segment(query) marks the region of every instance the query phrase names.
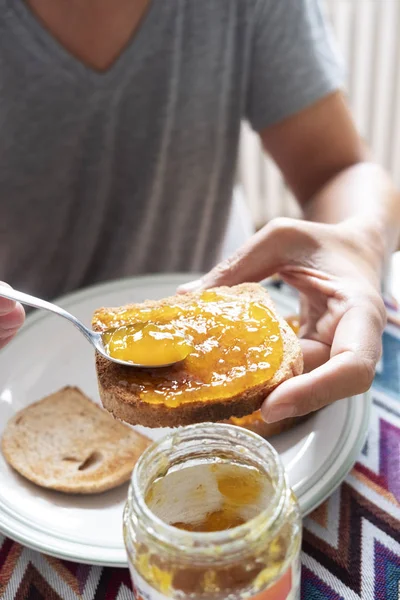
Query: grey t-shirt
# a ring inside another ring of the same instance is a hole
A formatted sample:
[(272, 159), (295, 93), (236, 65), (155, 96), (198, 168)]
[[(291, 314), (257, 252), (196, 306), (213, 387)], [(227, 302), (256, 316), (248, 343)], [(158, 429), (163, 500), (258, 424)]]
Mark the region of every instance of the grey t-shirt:
[(104, 74), (92, 71), (67, 52), (37, 20), (22, 0), (0, 0), (0, 278), (16, 287), (49, 297), (106, 279), (151, 272), (206, 270), (214, 264), (223, 238), (229, 212), (241, 119), (246, 119), (259, 131), (323, 97), (341, 84), (341, 76), (317, 0), (150, 0), (150, 7), (140, 27), (118, 61)]

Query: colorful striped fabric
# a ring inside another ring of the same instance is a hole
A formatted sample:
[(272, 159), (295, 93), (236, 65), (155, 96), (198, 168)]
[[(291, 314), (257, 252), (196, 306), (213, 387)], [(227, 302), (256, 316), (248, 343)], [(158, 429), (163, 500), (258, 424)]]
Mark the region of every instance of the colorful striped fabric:
[[(400, 600), (400, 320), (391, 312), (392, 318), (383, 337), (384, 352), (374, 385), (372, 414), (368, 438), (357, 463), (345, 481), (324, 504), (304, 521), (302, 600)], [(93, 567), (71, 563), (41, 555), (0, 536), (0, 599), (6, 600), (133, 600), (128, 570)]]

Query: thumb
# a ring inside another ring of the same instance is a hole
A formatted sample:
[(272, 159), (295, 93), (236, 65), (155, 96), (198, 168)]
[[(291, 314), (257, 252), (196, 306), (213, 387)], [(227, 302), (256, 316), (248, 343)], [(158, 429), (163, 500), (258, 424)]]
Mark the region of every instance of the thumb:
[(254, 235), (237, 251), (228, 259), (220, 263), (200, 279), (181, 286), (177, 292), (184, 293), (191, 292), (218, 286), (230, 286), (245, 282), (260, 281), (276, 273), (291, 261), (293, 249), (293, 224), (291, 219), (282, 219), (272, 221)]

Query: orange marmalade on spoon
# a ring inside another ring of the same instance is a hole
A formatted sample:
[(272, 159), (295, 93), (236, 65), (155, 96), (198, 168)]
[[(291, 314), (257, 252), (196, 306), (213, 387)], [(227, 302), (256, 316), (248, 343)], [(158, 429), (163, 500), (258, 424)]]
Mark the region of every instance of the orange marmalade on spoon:
[(183, 335), (176, 331), (174, 325), (168, 324), (140, 323), (132, 325), (126, 325), (104, 332), (102, 337), (104, 346), (108, 355), (114, 358), (143, 366), (152, 366), (172, 364), (184, 360), (193, 348)]
[(155, 356), (159, 364), (180, 360), (177, 364), (165, 368), (133, 369), (116, 365), (121, 374), (121, 380), (146, 402), (174, 407), (178, 404), (228, 398), (270, 380), (281, 364), (283, 353), (283, 345), (279, 323), (268, 308), (260, 302), (254, 301), (249, 296), (231, 295), (207, 291), (195, 297), (189, 302), (185, 296), (171, 304), (151, 307), (143, 306), (124, 307), (119, 310), (97, 313), (94, 322), (98, 329), (106, 333), (111, 355), (123, 359), (129, 356), (128, 360), (142, 364), (155, 364)]

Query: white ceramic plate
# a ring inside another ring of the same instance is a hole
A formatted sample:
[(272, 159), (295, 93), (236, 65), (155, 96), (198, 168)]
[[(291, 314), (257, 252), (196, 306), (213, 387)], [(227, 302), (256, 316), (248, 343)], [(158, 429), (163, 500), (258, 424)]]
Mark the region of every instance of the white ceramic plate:
[[(126, 559), (121, 530), (123, 505), (127, 494), (127, 485), (102, 495), (81, 497), (64, 495), (42, 489), (25, 480), (13, 471), (0, 454), (0, 531), (25, 545), (54, 556), (92, 564), (126, 566)], [(98, 399), (93, 353), (87, 341), (68, 323), (43, 311), (29, 317), (23, 329), (17, 337), (0, 355), (0, 436), (10, 416), (25, 406), (66, 385), (76, 385), (92, 398)], [(370, 403), (368, 397), (343, 400), (325, 409), (297, 427), (273, 440), (287, 469), (291, 485), (297, 494), (304, 515), (321, 503), (346, 476), (362, 447), (368, 426)], [(90, 323), (92, 313), (98, 306), (112, 306), (154, 298), (159, 298), (173, 294), (177, 286), (187, 280), (187, 276), (172, 275), (143, 277), (106, 284), (70, 295), (59, 302), (86, 323)], [(273, 289), (272, 294), (282, 314), (292, 313), (296, 308), (294, 299)], [(166, 430), (145, 430), (153, 437), (160, 437)]]

